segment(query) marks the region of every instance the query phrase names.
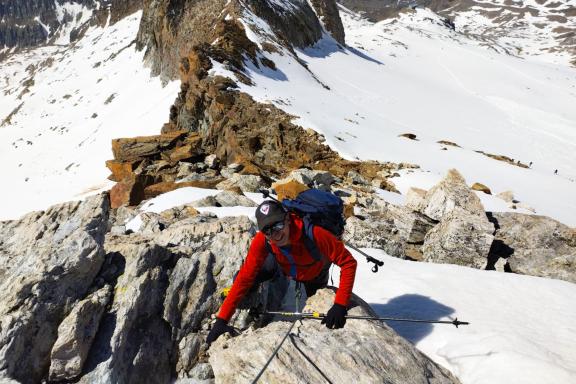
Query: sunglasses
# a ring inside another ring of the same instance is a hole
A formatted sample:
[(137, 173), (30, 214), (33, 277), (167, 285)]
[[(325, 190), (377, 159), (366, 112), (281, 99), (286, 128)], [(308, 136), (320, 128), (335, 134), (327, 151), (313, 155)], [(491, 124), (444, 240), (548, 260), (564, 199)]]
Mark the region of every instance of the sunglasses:
[(274, 235), (276, 233), (284, 229), (285, 225), (285, 219), (274, 224), (268, 226), (263, 229), (262, 228), (262, 232), (267, 236), (270, 237)]

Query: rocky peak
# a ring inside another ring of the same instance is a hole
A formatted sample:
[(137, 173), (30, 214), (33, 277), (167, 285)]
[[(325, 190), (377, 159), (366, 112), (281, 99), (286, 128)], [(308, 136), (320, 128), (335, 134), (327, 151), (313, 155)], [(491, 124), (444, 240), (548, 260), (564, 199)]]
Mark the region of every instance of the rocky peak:
[[(340, 43), (344, 44), (344, 31), (334, 0), (315, 0), (311, 4), (306, 0), (291, 0), (282, 2), (267, 0), (232, 1), (214, 0), (181, 1), (177, 2), (144, 0), (144, 12), (137, 40), (137, 48), (146, 50), (145, 59), (152, 68), (154, 75), (160, 75), (166, 79), (175, 79), (178, 75), (178, 64), (182, 57), (186, 57), (198, 46), (216, 43), (224, 45), (220, 40), (231, 41), (249, 40), (246, 28), (250, 28), (252, 33), (256, 33), (271, 46), (280, 45), (290, 50), (295, 47), (303, 47), (312, 45), (322, 37), (323, 25)], [(236, 57), (242, 60), (242, 54), (246, 53), (253, 58), (256, 50), (266, 49), (265, 44), (253, 41), (244, 47), (249, 49), (238, 51)]]

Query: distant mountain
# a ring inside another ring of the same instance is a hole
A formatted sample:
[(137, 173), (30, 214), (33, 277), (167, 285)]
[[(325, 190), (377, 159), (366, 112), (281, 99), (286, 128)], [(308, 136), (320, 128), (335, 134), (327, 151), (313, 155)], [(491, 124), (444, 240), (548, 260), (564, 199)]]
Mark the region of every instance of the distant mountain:
[(12, 0), (0, 0), (0, 49), (33, 47), (45, 44), (66, 44), (77, 39), (82, 36), (90, 25), (103, 25), (107, 22), (113, 23), (142, 7), (142, 0)]
[(386, 0), (339, 0), (339, 3), (352, 10), (361, 13), (372, 21), (378, 21), (394, 17), (407, 8), (425, 7), (452, 21), (458, 31), (490, 44), (495, 43), (504, 47), (509, 53), (523, 57), (536, 56), (548, 62), (568, 63), (576, 67), (576, 1), (538, 0), (529, 1), (509, 0), (400, 0), (396, 1)]

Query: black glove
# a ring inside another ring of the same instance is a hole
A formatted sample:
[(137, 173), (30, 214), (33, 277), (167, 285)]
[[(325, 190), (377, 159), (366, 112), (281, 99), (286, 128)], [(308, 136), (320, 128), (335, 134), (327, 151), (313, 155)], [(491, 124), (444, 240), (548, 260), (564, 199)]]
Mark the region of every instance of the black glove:
[(327, 313), (323, 319), (321, 323), (326, 325), (326, 327), (330, 329), (334, 329), (343, 328), (346, 322), (347, 308), (339, 304), (334, 304)]
[(209, 346), (213, 342), (220, 336), (226, 332), (234, 336), (236, 333), (233, 327), (229, 326), (225, 320), (218, 318), (215, 322), (210, 331), (207, 337), (206, 342)]

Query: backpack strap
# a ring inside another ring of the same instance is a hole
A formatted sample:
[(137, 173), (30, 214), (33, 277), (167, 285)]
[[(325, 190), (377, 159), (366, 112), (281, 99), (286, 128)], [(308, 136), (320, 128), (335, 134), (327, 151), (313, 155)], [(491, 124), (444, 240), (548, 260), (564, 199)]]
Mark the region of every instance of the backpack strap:
[(314, 226), (311, 221), (310, 217), (307, 214), (303, 219), (304, 224), (302, 230), (302, 234), (304, 243), (307, 249), (310, 253), (315, 261), (322, 261), (325, 259), (323, 255), (318, 248), (315, 242), (313, 230), (314, 230)]

